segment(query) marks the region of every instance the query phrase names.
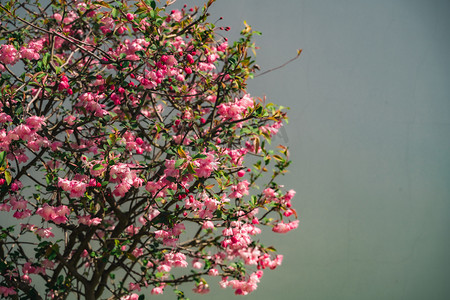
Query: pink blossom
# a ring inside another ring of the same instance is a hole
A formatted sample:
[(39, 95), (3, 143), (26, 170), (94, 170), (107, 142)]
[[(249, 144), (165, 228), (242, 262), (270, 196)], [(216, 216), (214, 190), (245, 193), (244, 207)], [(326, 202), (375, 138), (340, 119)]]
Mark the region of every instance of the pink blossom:
[(101, 218), (93, 218), (90, 223), (91, 225), (96, 226), (100, 224), (101, 224), (102, 220)]
[(130, 282), (129, 285), (129, 290), (136, 290), (141, 291), (141, 289), (140, 284), (136, 283), (134, 283)]
[(219, 57), (217, 54), (210, 54), (212, 55), (208, 55), (207, 58), (208, 63), (212, 63), (216, 61)]
[(21, 47), (20, 53), (22, 57), (30, 60), (38, 60), (40, 57), (39, 53), (34, 49), (32, 48)]
[(34, 133), (30, 128), (30, 127), (24, 124), (20, 124), (22, 125), (17, 126), (14, 131), (18, 136), (21, 139), (27, 141), (31, 139)]
[(70, 211), (68, 207), (64, 205), (62, 205), (60, 206), (55, 208), (54, 211), (56, 216), (54, 217), (52, 221), (56, 224), (66, 223), (67, 219), (66, 215), (70, 214)]
[(18, 293), (13, 289), (15, 288), (11, 287), (0, 286), (0, 295), (1, 293), (4, 297), (8, 297), (10, 295), (15, 295)]
[(201, 71), (208, 72), (213, 70), (216, 69), (215, 65), (211, 63), (200, 62), (198, 65), (198, 69)]
[(56, 215), (53, 207), (48, 205), (49, 204), (44, 204), (44, 206), (38, 209), (36, 213), (46, 220), (47, 221), (49, 221), (53, 219)]
[(115, 187), (115, 189), (113, 193), (115, 196), (122, 197), (128, 192), (131, 187), (131, 185), (130, 184), (126, 182), (123, 182), (121, 183)]
[(201, 269), (203, 266), (203, 264), (197, 260), (194, 260), (192, 264), (192, 267), (195, 269)]
[(58, 187), (60, 187), (65, 191), (70, 191), (71, 189), (71, 182), (69, 180), (60, 178), (58, 180)]
[(139, 299), (139, 295), (135, 293), (132, 294), (124, 297), (119, 298), (121, 299), (119, 300), (137, 300)]
[(57, 224), (66, 223), (67, 219), (66, 215), (70, 214), (70, 211), (68, 207), (64, 205), (62, 205), (58, 207), (54, 207), (50, 206), (46, 203), (40, 208), (35, 212), (47, 221), (52, 221)]
[(54, 262), (47, 260), (49, 259), (44, 259), (41, 263), (42, 267), (46, 268), (47, 269), (53, 269), (55, 264), (56, 263), (52, 263)]
[(1, 203), (0, 206), (0, 211), (5, 211), (9, 212), (11, 208), (11, 206), (9, 204), (5, 203)]
[(83, 224), (89, 226), (96, 226), (100, 224), (101, 224), (102, 220), (101, 218), (93, 218), (92, 220), (90, 215), (86, 215), (84, 216), (78, 216), (78, 222), (79, 224)]
[(229, 197), (234, 198), (240, 198), (244, 196), (249, 194), (248, 190), (249, 186), (249, 182), (246, 180), (240, 182), (236, 185), (232, 185), (231, 189), (232, 191), (232, 192)]
[(203, 223), (202, 228), (205, 229), (213, 229), (215, 228), (214, 223), (210, 221), (207, 221)]
[(286, 233), (298, 227), (299, 221), (300, 220), (296, 220), (288, 223), (284, 223), (283, 221), (274, 226), (272, 230), (273, 231), (277, 233)]
[(166, 264), (160, 264), (157, 268), (158, 271), (161, 272), (169, 272), (171, 270), (171, 266)]
[(86, 183), (74, 180), (72, 181), (71, 182), (70, 197), (74, 198), (75, 197), (82, 197), (86, 191)]
[(61, 91), (65, 90), (69, 88), (70, 88), (70, 86), (68, 82), (69, 81), (61, 81), (58, 86), (58, 90)]
[(270, 198), (269, 199), (277, 196), (274, 190), (270, 188), (266, 188), (263, 192), (263, 193), (266, 198)]
[(20, 181), (16, 181), (12, 183), (11, 186), (11, 191), (14, 192), (18, 191), (21, 187), (22, 189), (22, 183)]
[(12, 122), (12, 120), (11, 116), (10, 116), (7, 114), (3, 112), (0, 112), (0, 123), (3, 123)]
[(20, 58), (20, 54), (15, 48), (13, 45), (1, 45), (0, 52), (0, 62), (4, 64), (9, 64), (14, 65)]
[(228, 47), (228, 44), (226, 40), (225, 42), (224, 42), (217, 47), (217, 51), (221, 52), (225, 52)]
[(219, 275), (219, 271), (216, 269), (211, 269), (208, 271), (208, 275), (211, 276), (217, 276)]
[(27, 206), (28, 202), (25, 200), (16, 200), (16, 199), (14, 196), (10, 201), (11, 204), (13, 209), (15, 210), (19, 210), (19, 209), (23, 210), (27, 208)]
[(54, 13), (52, 17), (57, 21), (60, 22), (62, 21), (62, 17), (61, 14), (57, 13), (55, 13), (55, 15)]
[(163, 293), (164, 286), (158, 286), (160, 287), (156, 287), (151, 290), (151, 294), (154, 295), (164, 294)]
[(30, 128), (37, 131), (41, 129), (42, 125), (45, 125), (45, 119), (44, 117), (32, 116), (26, 119), (26, 123), (28, 126)]
[(65, 191), (70, 192), (70, 197), (74, 198), (77, 197), (82, 197), (86, 191), (87, 184), (83, 182), (76, 180), (70, 180), (59, 178), (58, 181), (58, 187), (62, 188)]
[(167, 237), (169, 235), (167, 231), (162, 230), (158, 230), (154, 232), (155, 236), (155, 238), (159, 239)]
[(23, 219), (27, 218), (31, 216), (31, 210), (25, 209), (27, 210), (17, 211), (13, 214), (13, 216), (14, 218), (19, 219)]
[(54, 237), (54, 235), (51, 231), (52, 228), (50, 227), (48, 228), (40, 228), (35, 231), (35, 233), (41, 237), (46, 238)]
[(216, 159), (212, 153), (204, 153), (207, 157), (203, 159), (199, 159), (195, 160), (196, 170), (196, 175), (200, 177), (208, 178), (210, 176), (213, 171), (217, 170), (218, 166)]
[(176, 22), (180, 22), (180, 21), (183, 17), (182, 12), (178, 10), (173, 10), (171, 13), (170, 17)]
[(195, 288), (193, 288), (193, 290), (195, 293), (202, 294), (206, 294), (210, 292), (209, 285), (202, 281), (201, 282), (197, 284)]
[(132, 252), (133, 256), (138, 257), (142, 256), (143, 254), (144, 253), (142, 248), (135, 248)]

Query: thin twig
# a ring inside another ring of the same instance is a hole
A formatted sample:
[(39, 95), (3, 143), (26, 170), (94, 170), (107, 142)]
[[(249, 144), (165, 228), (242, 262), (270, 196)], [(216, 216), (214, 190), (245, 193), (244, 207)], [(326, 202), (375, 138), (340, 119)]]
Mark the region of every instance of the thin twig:
[(295, 60), (299, 58), (302, 52), (302, 49), (298, 49), (300, 50), (297, 50), (297, 56), (289, 60), (283, 64), (279, 66), (272, 69), (270, 69), (266, 71), (262, 72), (262, 73), (255, 76), (254, 76), (255, 78), (266, 74), (273, 71), (277, 70), (284, 67)]

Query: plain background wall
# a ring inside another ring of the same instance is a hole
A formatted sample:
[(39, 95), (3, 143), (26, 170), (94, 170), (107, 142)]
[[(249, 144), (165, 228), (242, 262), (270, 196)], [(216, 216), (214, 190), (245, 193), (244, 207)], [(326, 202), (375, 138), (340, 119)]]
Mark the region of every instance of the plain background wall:
[[(274, 244), (285, 257), (284, 264), (275, 271), (266, 271), (258, 290), (244, 299), (336, 299), (450, 299), (450, 163), (450, 5), (450, 1), (397, 1), (387, 0), (369, 1), (297, 0), (287, 1), (251, 0), (218, 0), (211, 9), (212, 18), (225, 17), (217, 26), (232, 26), (227, 35), (231, 41), (243, 27), (243, 20), (263, 34), (255, 40), (260, 49), (257, 53), (257, 62), (264, 71), (277, 66), (296, 55), (296, 49), (303, 48), (302, 58), (283, 68), (250, 81), (249, 90), (253, 96), (267, 96), (270, 101), (290, 107), (290, 120), (284, 135), (275, 141), (289, 145), (293, 162), (290, 173), (283, 179), (286, 186), (296, 190), (295, 207), (300, 215), (300, 229), (285, 235), (268, 234), (262, 239)], [(230, 289), (222, 290), (212, 282), (212, 292), (204, 297), (190, 293), (191, 299), (227, 299), (235, 297)], [(176, 6), (199, 4), (203, 1), (177, 1)], [(173, 299), (174, 295), (168, 292), (161, 299)]]

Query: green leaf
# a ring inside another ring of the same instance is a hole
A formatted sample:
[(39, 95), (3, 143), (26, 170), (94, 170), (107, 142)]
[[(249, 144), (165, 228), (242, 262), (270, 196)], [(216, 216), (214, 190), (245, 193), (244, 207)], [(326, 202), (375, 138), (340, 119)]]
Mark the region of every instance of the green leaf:
[(178, 153), (180, 157), (185, 158), (187, 158), (187, 156), (185, 152), (182, 148), (183, 147), (179, 147), (177, 150)]
[(185, 161), (185, 159), (181, 158), (183, 159), (178, 159), (175, 164), (174, 166), (176, 169), (180, 167)]
[(96, 164), (95, 166), (94, 164), (93, 170), (99, 170), (103, 168), (104, 167), (100, 164)]
[(119, 13), (119, 11), (115, 8), (113, 8), (111, 12), (112, 17), (115, 19), (118, 17)]
[(8, 185), (10, 184), (12, 180), (12, 176), (10, 172), (7, 170), (5, 172), (5, 179)]
[(48, 52), (46, 53), (45, 53), (42, 60), (42, 64), (45, 69), (49, 68), (48, 67), (48, 61), (49, 59), (51, 54)]
[(200, 159), (208, 158), (207, 157), (207, 155), (200, 153), (196, 154), (193, 158), (193, 160)]
[(279, 161), (284, 161), (284, 160), (281, 156), (277, 155), (273, 155), (274, 158)]
[(188, 169), (191, 174), (195, 174), (196, 172), (192, 163), (189, 163), (188, 165)]
[(0, 166), (4, 166), (5, 161), (6, 151), (2, 151), (1, 153), (0, 151)]

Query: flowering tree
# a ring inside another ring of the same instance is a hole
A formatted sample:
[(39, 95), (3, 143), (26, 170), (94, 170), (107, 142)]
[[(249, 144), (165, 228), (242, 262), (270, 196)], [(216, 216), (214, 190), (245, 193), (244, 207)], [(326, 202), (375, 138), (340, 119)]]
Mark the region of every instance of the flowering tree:
[(274, 269), (282, 262), (282, 256), (274, 254), (275, 249), (261, 244), (257, 237), (265, 226), (278, 233), (285, 233), (299, 225), (290, 202), (295, 193), (276, 183), (277, 177), (285, 172), (289, 164), (287, 147), (269, 148), (268, 144), (287, 118), (283, 108), (252, 97), (246, 91), (246, 81), (253, 76), (255, 66), (249, 51), (255, 47), (250, 38), (256, 33), (247, 24), (239, 41), (229, 44), (220, 32), (230, 30), (207, 22), (209, 2), (202, 8), (186, 8), (171, 11), (152, 0), (127, 1), (63, 0), (41, 3), (37, 0), (16, 1), (0, 4), (0, 168), (0, 209), (3, 218), (9, 216), (18, 225), (10, 227), (1, 226), (0, 236), (0, 295), (14, 299), (66, 299), (71, 293), (87, 299), (145, 299), (143, 288), (149, 287), (152, 294), (161, 294), (167, 286), (172, 286), (179, 299), (185, 299), (179, 284), (192, 281), (196, 293), (208, 293), (209, 287), (206, 280), (211, 276), (221, 276), (220, 286), (233, 288), (236, 294), (244, 295), (256, 289), (265, 268)]

